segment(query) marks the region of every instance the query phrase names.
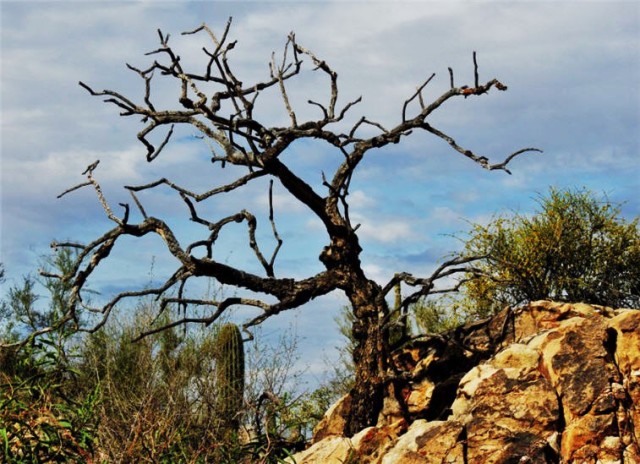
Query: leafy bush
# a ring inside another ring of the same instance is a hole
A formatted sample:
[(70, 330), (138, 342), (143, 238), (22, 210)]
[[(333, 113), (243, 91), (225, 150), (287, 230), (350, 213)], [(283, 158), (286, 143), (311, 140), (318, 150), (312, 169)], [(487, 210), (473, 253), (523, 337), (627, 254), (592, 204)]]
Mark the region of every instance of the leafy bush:
[(418, 334), (436, 334), (448, 331), (464, 323), (467, 318), (467, 311), (460, 300), (450, 295), (442, 295), (437, 299), (420, 299), (411, 309)]
[(543, 299), (589, 303), (615, 307), (640, 307), (640, 232), (637, 218), (629, 222), (620, 216), (620, 207), (605, 199), (599, 199), (587, 190), (563, 191), (551, 189), (548, 196), (539, 198), (539, 209), (532, 217), (516, 214), (510, 217), (497, 217), (488, 226), (474, 225), (464, 249), (465, 256), (487, 256), (477, 265), (478, 273), (466, 276), (471, 279), (463, 286), (464, 304), (471, 315), (486, 316), (506, 306)]
[(96, 438), (97, 420), (95, 413), (98, 396), (97, 389), (82, 398), (71, 399), (65, 391), (67, 384), (72, 381), (65, 378), (74, 372), (58, 370), (60, 365), (56, 350), (51, 350), (45, 344), (37, 343), (30, 347), (27, 354), (22, 354), (13, 376), (0, 372), (0, 440), (3, 450), (4, 462), (11, 463), (88, 462), (92, 460)]
[[(276, 346), (267, 349), (255, 340), (249, 359), (248, 388), (251, 393), (233, 400), (243, 413), (237, 416), (243, 427), (230, 433), (223, 416), (215, 413), (218, 406), (216, 335), (221, 327), (163, 331), (132, 342), (144, 330), (167, 321), (167, 314), (160, 314), (153, 300), (141, 300), (130, 312), (136, 316), (113, 320), (95, 334), (80, 334), (72, 321), (37, 337), (22, 349), (0, 348), (0, 461), (11, 463), (61, 462), (276, 463), (290, 455), (290, 450), (300, 446), (319, 417), (317, 409), (292, 392), (298, 388), (299, 372), (294, 372), (296, 334), (287, 333)], [(0, 344), (9, 344), (48, 325), (64, 311), (69, 285), (54, 277), (37, 278), (27, 276), (8, 290), (0, 304), (1, 327)], [(62, 250), (43, 262), (47, 275), (60, 275), (73, 261), (72, 252)], [(272, 401), (257, 405), (258, 397), (269, 391)], [(0, 281), (5, 269), (0, 265)], [(37, 295), (43, 289), (47, 296)]]
[[(91, 462), (94, 454), (98, 421), (95, 412), (99, 395), (97, 385), (83, 395), (77, 394), (78, 373), (73, 366), (75, 333), (68, 324), (41, 336), (20, 350), (16, 348), (0, 348), (0, 440), (3, 462), (15, 463)], [(11, 343), (20, 337), (20, 332), (26, 330), (37, 330), (47, 323), (51, 316), (64, 310), (68, 287), (47, 277), (41, 282), (27, 275), (21, 284), (10, 288), (6, 300), (1, 303), (1, 314), (6, 322), (0, 335), (0, 344)], [(59, 268), (70, 263), (71, 253), (65, 252), (54, 256), (46, 264)], [(39, 282), (49, 293), (48, 306), (37, 305), (36, 287)]]

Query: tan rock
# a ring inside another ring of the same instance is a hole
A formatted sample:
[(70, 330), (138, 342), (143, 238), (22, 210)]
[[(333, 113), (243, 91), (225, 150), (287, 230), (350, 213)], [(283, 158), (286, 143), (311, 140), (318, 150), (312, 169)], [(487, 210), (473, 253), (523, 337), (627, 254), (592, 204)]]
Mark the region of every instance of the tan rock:
[(377, 425), (381, 427), (397, 423), (400, 420), (404, 420), (402, 406), (398, 400), (394, 385), (390, 384), (383, 399), (383, 405), (377, 420)]
[(352, 454), (355, 461), (360, 464), (379, 464), (383, 457), (396, 441), (400, 432), (404, 433), (406, 430), (406, 423), (399, 422), (394, 426), (374, 427), (370, 427), (357, 434), (351, 439), (354, 450)]
[(425, 433), (417, 437), (416, 442), (418, 446), (417, 452), (426, 457), (429, 464), (438, 464), (442, 463), (459, 464), (465, 463), (465, 430), (461, 423), (454, 420), (448, 420), (446, 421), (435, 421), (430, 423)]
[(317, 442), (307, 449), (294, 455), (290, 458), (286, 458), (285, 462), (291, 464), (344, 464), (353, 452), (353, 447), (350, 439), (339, 436), (330, 436)]
[(406, 405), (409, 413), (416, 415), (428, 408), (436, 385), (430, 379), (424, 379), (416, 385), (412, 387), (406, 401)]
[(517, 316), (514, 323), (515, 341), (520, 341), (546, 330), (552, 329), (560, 326), (562, 322), (574, 318), (586, 318), (598, 315), (599, 311), (595, 306), (589, 305), (582, 303), (573, 304), (565, 303), (559, 303), (546, 300), (542, 300), (533, 302), (524, 307), (517, 310)]
[(567, 307), (567, 310), (572, 317), (581, 316), (586, 318), (591, 317), (595, 315), (600, 313), (596, 306), (590, 305), (583, 303), (575, 303), (571, 304), (566, 304), (562, 306)]
[(416, 441), (416, 437), (424, 433), (425, 426), (426, 426), (430, 423), (425, 420), (416, 420), (411, 425), (406, 432), (395, 444), (382, 459), (382, 464), (392, 464), (402, 462), (404, 457), (408, 452), (415, 455), (418, 447)]
[(346, 424), (346, 419), (349, 409), (350, 409), (351, 399), (349, 395), (345, 395), (330, 407), (325, 414), (320, 422), (315, 426), (313, 433), (313, 443), (319, 442), (327, 437), (336, 435), (341, 436), (344, 432), (344, 428)]
[(610, 329), (615, 330), (615, 336), (611, 331), (609, 341), (611, 348), (615, 350), (615, 361), (618, 369), (623, 378), (622, 384), (623, 394), (618, 387), (619, 399), (623, 403), (626, 397), (632, 402), (626, 409), (628, 417), (621, 422), (627, 422), (623, 427), (627, 430), (630, 436), (627, 440), (627, 444), (632, 441), (640, 443), (640, 310), (623, 312), (614, 317), (609, 324)]
[(623, 463), (640, 463), (640, 453), (636, 444), (631, 444), (625, 447), (623, 454)]
[(624, 447), (619, 437), (617, 436), (608, 436), (603, 439), (599, 446), (598, 457), (598, 461), (603, 463), (608, 462), (606, 463), (622, 462), (623, 457)]
[(543, 373), (549, 379), (562, 400), (565, 421), (568, 425), (572, 420), (587, 413), (597, 398), (610, 389), (610, 384), (612, 377), (612, 366), (607, 363), (607, 353), (604, 347), (604, 343), (607, 337), (605, 321), (600, 317), (587, 318), (576, 318), (564, 321), (559, 328), (547, 335), (548, 343), (542, 347), (542, 355)]
[(471, 401), (474, 396), (477, 389), (481, 383), (495, 373), (498, 369), (488, 364), (482, 364), (473, 368), (464, 376), (460, 382), (457, 396), (451, 407), (453, 418), (466, 424), (471, 418), (470, 412), (471, 406)]
[(565, 305), (542, 300), (531, 303), (525, 307), (517, 310), (517, 316), (514, 323), (514, 335), (516, 341), (521, 341), (544, 330), (557, 327), (562, 314), (566, 309)]
[(548, 438), (552, 436), (556, 429), (560, 413), (556, 395), (550, 383), (537, 371), (532, 371), (520, 378), (510, 378), (507, 374), (508, 369), (498, 369), (495, 373), (481, 382), (470, 401), (470, 420), (466, 423), (467, 441), (467, 459), (469, 463), (500, 463), (513, 462), (514, 457), (527, 458), (539, 463), (544, 457)]
[(454, 421), (436, 421), (416, 420), (405, 434), (397, 441), (395, 445), (383, 458), (381, 464), (411, 463), (438, 464), (443, 463), (464, 464), (463, 425)]
[(524, 344), (518, 343), (514, 343), (494, 356), (489, 363), (495, 368), (503, 368), (510, 378), (517, 378), (522, 377), (531, 371), (538, 369), (541, 356), (539, 352)]
[(315, 432), (316, 443), (308, 450), (295, 456), (298, 464), (345, 462), (373, 464), (420, 464), (439, 463), (492, 464), (561, 462), (565, 464), (613, 464), (640, 463), (638, 446), (640, 429), (640, 311), (618, 310), (592, 305), (539, 301), (512, 311), (503, 311), (492, 319), (473, 323), (440, 336), (429, 337), (413, 344), (406, 353), (397, 353), (394, 358), (395, 368), (408, 375), (391, 383), (377, 427), (366, 428), (349, 440), (340, 436), (349, 407), (348, 397), (344, 398), (329, 411)]
[(582, 417), (576, 419), (567, 425), (562, 434), (561, 447), (561, 457), (565, 462), (578, 461), (587, 459), (596, 459), (600, 448), (600, 444), (608, 437), (615, 433), (615, 415), (612, 413), (604, 415), (596, 415), (588, 414)]

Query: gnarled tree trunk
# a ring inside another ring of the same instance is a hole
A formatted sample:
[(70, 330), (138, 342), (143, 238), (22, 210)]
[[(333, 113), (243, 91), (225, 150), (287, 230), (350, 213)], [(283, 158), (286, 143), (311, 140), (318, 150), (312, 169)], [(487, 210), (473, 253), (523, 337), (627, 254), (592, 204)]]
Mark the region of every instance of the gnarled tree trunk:
[(383, 404), (385, 380), (387, 370), (389, 350), (388, 345), (388, 331), (383, 324), (383, 320), (388, 311), (387, 306), (383, 299), (378, 298), (381, 289), (374, 282), (368, 281), (361, 287), (355, 288), (349, 296), (352, 304), (355, 317), (352, 328), (352, 335), (355, 342), (353, 357), (355, 368), (355, 381), (351, 393), (351, 407), (345, 428), (345, 433), (350, 436), (368, 426), (375, 425)]

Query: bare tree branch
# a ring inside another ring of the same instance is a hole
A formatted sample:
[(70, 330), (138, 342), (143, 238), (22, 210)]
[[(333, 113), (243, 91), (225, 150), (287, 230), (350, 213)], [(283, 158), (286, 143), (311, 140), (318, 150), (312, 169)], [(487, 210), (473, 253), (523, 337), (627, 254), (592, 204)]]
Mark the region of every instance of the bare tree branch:
[(421, 109), (423, 112), (425, 108), (422, 98), (422, 91), (436, 75), (434, 72), (421, 86), (419, 86), (415, 93), (408, 99), (404, 103), (402, 113), (402, 121), (405, 122), (407, 121), (406, 113), (407, 107), (416, 97), (420, 97)]
[(245, 185), (252, 180), (263, 176), (268, 173), (265, 171), (256, 171), (239, 178), (231, 183), (223, 185), (201, 194), (197, 194), (193, 192), (181, 187), (165, 178), (160, 179), (151, 183), (138, 186), (126, 186), (125, 188), (133, 192), (136, 192), (151, 189), (163, 184), (168, 186), (175, 190), (181, 194), (190, 197), (199, 202), (221, 193), (227, 193)]
[(273, 269), (276, 258), (280, 249), (281, 249), (283, 242), (278, 233), (274, 218), (273, 199), (273, 181), (271, 179), (269, 189), (269, 220), (271, 224), (273, 234), (277, 244), (273, 252), (270, 260), (267, 266), (265, 266), (268, 275), (273, 276)]
[(490, 164), (488, 158), (484, 156), (479, 156), (475, 154), (470, 150), (464, 148), (458, 145), (455, 140), (446, 134), (436, 129), (427, 123), (424, 123), (422, 128), (444, 140), (457, 151), (486, 169), (491, 170), (502, 170), (511, 175), (511, 171), (506, 168), (507, 164), (517, 156), (529, 152), (537, 152), (542, 153), (542, 150), (535, 148), (527, 148), (521, 149), (508, 156), (502, 163)]
[(201, 324), (208, 326), (218, 320), (221, 315), (230, 307), (234, 305), (252, 306), (268, 310), (269, 305), (259, 300), (233, 297), (225, 299), (221, 302), (192, 299), (170, 298), (163, 299), (163, 306), (170, 303), (197, 305), (199, 306), (204, 305), (217, 307), (216, 311), (208, 317), (197, 318), (193, 317), (185, 317), (149, 330), (143, 331), (131, 341), (138, 341), (150, 335), (156, 334), (175, 327), (192, 323)]
[[(159, 313), (175, 306), (178, 314), (163, 325), (146, 327), (138, 338), (184, 324), (212, 324), (232, 306), (246, 306), (258, 311), (242, 324), (245, 330), (283, 311), (301, 306), (318, 297), (337, 290), (344, 292), (353, 308), (356, 376), (346, 433), (352, 435), (365, 426), (374, 425), (382, 406), (389, 368), (389, 326), (392, 314), (385, 299), (395, 285), (413, 287), (395, 311), (404, 311), (420, 298), (433, 293), (456, 290), (463, 280), (447, 285), (447, 277), (480, 272), (472, 266), (475, 258), (454, 258), (443, 263), (426, 278), (398, 272), (384, 288), (367, 276), (359, 258), (362, 250), (358, 234), (349, 217), (349, 196), (351, 184), (361, 161), (374, 150), (398, 143), (419, 129), (446, 141), (454, 150), (486, 169), (506, 171), (510, 161), (525, 153), (541, 151), (536, 148), (523, 148), (496, 163), (459, 145), (452, 136), (433, 126), (428, 118), (453, 98), (481, 96), (493, 89), (504, 92), (508, 88), (496, 79), (480, 83), (477, 56), (473, 53), (474, 78), (472, 86), (455, 87), (453, 72), (449, 67), (449, 89), (429, 102), (422, 91), (436, 78), (433, 73), (401, 104), (396, 125), (382, 124), (362, 116), (345, 133), (333, 129), (362, 98), (350, 101), (338, 110), (338, 75), (325, 61), (297, 42), (295, 34), (289, 34), (278, 64), (273, 53), (266, 79), (244, 83), (230, 62), (237, 42), (228, 40), (230, 19), (219, 38), (205, 23), (183, 35), (203, 34), (210, 48), (202, 47), (204, 69), (190, 71), (169, 42), (170, 36), (158, 30), (159, 47), (145, 54), (155, 61), (144, 69), (127, 65), (142, 81), (144, 90), (140, 104), (114, 90), (97, 91), (80, 81), (80, 87), (119, 109), (121, 116), (139, 116), (143, 124), (137, 136), (149, 162), (153, 162), (171, 141), (177, 124), (191, 129), (210, 146), (211, 161), (201, 173), (213, 181), (210, 189), (200, 194), (165, 177), (135, 186), (126, 186), (143, 220), (132, 224), (129, 204), (119, 203), (125, 210), (122, 219), (115, 216), (94, 174), (98, 163), (90, 164), (83, 174), (87, 180), (62, 192), (61, 197), (91, 185), (107, 217), (117, 225), (86, 245), (69, 242), (54, 245), (78, 249), (77, 258), (68, 274), (53, 276), (71, 285), (67, 312), (55, 323), (33, 335), (47, 333), (71, 321), (82, 330), (98, 331), (107, 321), (112, 311), (128, 299), (153, 295), (159, 303)], [(105, 302), (91, 307), (83, 300), (89, 280), (112, 252), (116, 243), (149, 236), (161, 237), (167, 254), (177, 262), (174, 272), (157, 287), (122, 291)], [(273, 187), (276, 182), (323, 224), (328, 242), (317, 254), (324, 270), (306, 278), (275, 278), (274, 266), (283, 242), (275, 223)], [(268, 258), (257, 240), (257, 216), (247, 210), (215, 216), (217, 208), (205, 209), (201, 202), (212, 201), (268, 175), (268, 218), (276, 245)], [(205, 229), (203, 236), (182, 245), (167, 222), (148, 214), (136, 192), (152, 192), (165, 185), (182, 198), (191, 221)], [(313, 185), (281, 157), (295, 141), (312, 139), (322, 141), (339, 153), (339, 165), (329, 177), (323, 172)], [(329, 94), (323, 102), (306, 99), (306, 103), (320, 109), (317, 119), (303, 121), (295, 111), (296, 103), (288, 91), (288, 80), (300, 76), (304, 60), (310, 60), (314, 70), (327, 75)], [(247, 224), (248, 245), (259, 264), (259, 273), (219, 261), (213, 248), (219, 245), (222, 230), (232, 223)], [(219, 284), (233, 287), (238, 294), (220, 301), (187, 297), (190, 283), (200, 278), (214, 278)], [(289, 126), (277, 127), (257, 118), (265, 89), (280, 94)], [(178, 88), (175, 108), (164, 109), (153, 99), (154, 79), (167, 79)], [(90, 328), (80, 327), (78, 309), (97, 313), (102, 318)], [(193, 317), (186, 311), (189, 306), (208, 306), (214, 309), (207, 316)], [(169, 126), (160, 143), (153, 142), (158, 128)], [(234, 166), (221, 182), (215, 170)]]

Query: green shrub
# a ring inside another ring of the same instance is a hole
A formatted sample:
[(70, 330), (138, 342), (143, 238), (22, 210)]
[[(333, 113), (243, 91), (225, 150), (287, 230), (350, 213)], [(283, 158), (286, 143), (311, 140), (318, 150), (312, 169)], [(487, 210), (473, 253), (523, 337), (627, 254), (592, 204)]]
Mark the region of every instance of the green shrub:
[(83, 396), (71, 397), (69, 392), (75, 372), (61, 368), (58, 352), (45, 342), (38, 342), (22, 350), (11, 373), (0, 372), (0, 443), (2, 450), (3, 462), (14, 463), (89, 462), (94, 454), (98, 421), (95, 414), (99, 393), (97, 388)]
[(552, 188), (547, 196), (538, 198), (539, 208), (532, 216), (517, 214), (496, 217), (487, 225), (474, 224), (466, 241), (463, 255), (486, 257), (474, 265), (476, 272), (465, 275), (466, 282), (461, 286), (460, 297), (455, 300), (457, 313), (467, 319), (486, 317), (507, 306), (516, 306), (527, 302), (544, 299), (595, 304), (614, 307), (640, 308), (640, 239), (639, 218), (627, 222), (620, 214), (620, 206), (613, 204), (605, 198), (600, 199), (587, 190), (575, 190), (560, 191)]
[[(71, 324), (64, 324), (32, 341), (24, 347), (0, 347), (0, 441), (4, 463), (90, 462), (94, 453), (97, 436), (98, 419), (95, 413), (99, 396), (99, 385), (78, 394), (78, 374), (74, 365), (76, 334)], [(23, 331), (34, 331), (40, 329), (64, 311), (69, 287), (57, 279), (45, 278), (39, 281), (30, 276), (23, 278), (21, 284), (11, 287), (1, 304), (1, 315), (5, 321), (0, 336), (0, 345), (10, 344), (18, 339)], [(73, 258), (71, 252), (65, 251), (54, 255), (43, 263), (47, 269), (61, 270), (69, 266)], [(47, 305), (38, 304), (36, 288), (39, 283), (48, 293)]]

